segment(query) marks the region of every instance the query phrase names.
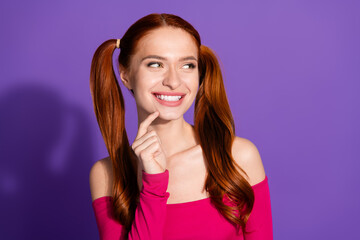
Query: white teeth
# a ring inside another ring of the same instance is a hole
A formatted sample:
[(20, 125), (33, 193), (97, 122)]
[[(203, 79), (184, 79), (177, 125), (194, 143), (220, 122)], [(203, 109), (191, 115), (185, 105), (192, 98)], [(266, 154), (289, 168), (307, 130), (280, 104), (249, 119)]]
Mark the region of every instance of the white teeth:
[(156, 97), (162, 100), (169, 101), (177, 101), (182, 98), (180, 97), (182, 96), (174, 96), (160, 95), (156, 95)]

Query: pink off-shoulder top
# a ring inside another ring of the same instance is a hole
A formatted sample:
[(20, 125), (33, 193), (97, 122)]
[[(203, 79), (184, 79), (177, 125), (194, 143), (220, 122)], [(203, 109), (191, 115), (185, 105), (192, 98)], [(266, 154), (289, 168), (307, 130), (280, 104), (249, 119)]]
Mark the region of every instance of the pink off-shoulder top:
[[(254, 206), (247, 223), (245, 233), (237, 230), (235, 225), (222, 216), (212, 204), (209, 198), (188, 202), (172, 204), (166, 204), (170, 194), (166, 192), (169, 178), (169, 171), (166, 169), (164, 173), (149, 174), (142, 170), (142, 189), (140, 193), (140, 200), (135, 213), (135, 217), (130, 231), (128, 234), (127, 239), (132, 240), (217, 240), (273, 240), (272, 218), (269, 189), (267, 175), (263, 181), (253, 186), (255, 198)], [(112, 196), (106, 196), (95, 199), (92, 203), (100, 238), (102, 240), (126, 239), (123, 235), (123, 226), (113, 218), (112, 200)]]

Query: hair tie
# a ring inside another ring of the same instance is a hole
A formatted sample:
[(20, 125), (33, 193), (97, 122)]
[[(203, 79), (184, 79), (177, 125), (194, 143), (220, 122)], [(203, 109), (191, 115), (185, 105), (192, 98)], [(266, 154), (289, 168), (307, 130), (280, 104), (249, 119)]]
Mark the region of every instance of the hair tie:
[(120, 48), (120, 43), (121, 39), (117, 39), (116, 46), (116, 48)]

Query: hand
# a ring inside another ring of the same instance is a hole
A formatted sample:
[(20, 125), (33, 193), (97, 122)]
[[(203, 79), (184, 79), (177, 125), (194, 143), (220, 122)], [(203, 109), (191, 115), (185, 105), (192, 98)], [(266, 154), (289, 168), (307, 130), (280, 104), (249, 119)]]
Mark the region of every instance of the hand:
[(132, 149), (133, 149), (144, 171), (149, 174), (155, 174), (164, 172), (166, 169), (166, 158), (164, 152), (162, 148), (160, 139), (154, 130), (148, 131), (148, 128), (151, 123), (155, 119), (159, 116), (159, 112), (157, 111), (148, 116), (142, 123), (140, 123), (137, 135), (132, 145)]

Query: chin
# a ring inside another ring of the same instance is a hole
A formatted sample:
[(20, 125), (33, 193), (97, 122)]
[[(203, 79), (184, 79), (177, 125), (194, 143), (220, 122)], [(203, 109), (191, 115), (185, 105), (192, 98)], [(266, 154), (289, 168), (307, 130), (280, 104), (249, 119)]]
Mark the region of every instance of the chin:
[(163, 119), (164, 120), (174, 120), (178, 119), (184, 115), (179, 112), (171, 112), (161, 111), (159, 110), (160, 113), (159, 118)]

